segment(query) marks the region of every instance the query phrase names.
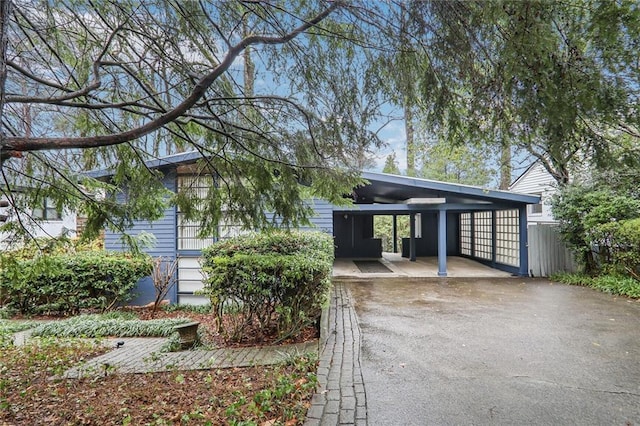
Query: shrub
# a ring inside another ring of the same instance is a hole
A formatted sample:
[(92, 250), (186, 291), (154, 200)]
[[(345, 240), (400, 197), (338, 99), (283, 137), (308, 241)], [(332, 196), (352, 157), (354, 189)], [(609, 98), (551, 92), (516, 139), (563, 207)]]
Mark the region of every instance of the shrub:
[(616, 275), (617, 274), (629, 275), (640, 281), (640, 219), (633, 219), (631, 220), (624, 220), (617, 222), (612, 222), (598, 226), (593, 234), (598, 245), (605, 264), (605, 272)]
[(559, 222), (560, 232), (564, 240), (576, 254), (578, 259), (583, 262), (587, 273), (594, 274), (600, 272), (601, 266), (608, 262), (608, 253), (598, 253), (599, 258), (595, 256), (594, 247), (602, 248), (607, 246), (598, 246), (602, 241), (600, 237), (603, 232), (597, 232), (599, 228), (615, 223), (640, 217), (640, 200), (616, 193), (607, 188), (599, 188), (595, 189), (576, 185), (570, 185), (563, 188), (554, 199), (552, 207), (554, 216)]
[[(280, 339), (295, 335), (302, 329), (316, 320), (320, 315), (322, 307), (327, 301), (331, 283), (331, 273), (333, 258), (333, 242), (331, 236), (318, 232), (278, 232), (247, 235), (217, 243), (204, 250), (202, 262), (205, 276), (205, 285), (203, 293), (209, 296), (221, 331), (232, 340), (240, 340), (249, 325), (256, 323), (264, 330), (276, 330)], [(232, 320), (228, 330), (222, 328), (222, 311), (231, 312)]]
[(14, 309), (23, 314), (34, 314), (48, 312), (56, 312), (62, 314), (76, 314), (82, 309), (96, 309), (107, 310), (131, 297), (131, 291), (139, 279), (150, 274), (152, 266), (150, 258), (146, 256), (135, 256), (125, 253), (114, 253), (97, 250), (78, 252), (71, 250), (64, 252), (59, 251), (31, 253), (22, 248), (18, 253), (7, 252), (0, 255), (0, 304), (9, 309)]

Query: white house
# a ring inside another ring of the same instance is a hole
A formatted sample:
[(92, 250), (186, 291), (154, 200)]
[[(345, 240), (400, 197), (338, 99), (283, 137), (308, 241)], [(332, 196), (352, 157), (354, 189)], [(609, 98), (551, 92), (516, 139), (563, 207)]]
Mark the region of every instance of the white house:
[(509, 190), (519, 193), (540, 196), (540, 203), (527, 205), (528, 241), (528, 259), (529, 275), (533, 277), (547, 277), (557, 272), (574, 272), (578, 269), (573, 255), (562, 240), (557, 227), (558, 221), (554, 219), (551, 209), (551, 199), (558, 190), (556, 181), (544, 167), (539, 160), (532, 164), (510, 185)]
[(527, 220), (529, 224), (535, 224), (556, 223), (551, 211), (551, 198), (557, 191), (557, 185), (555, 180), (545, 168), (539, 160), (532, 164), (509, 186), (509, 190), (518, 193), (540, 196), (542, 200), (537, 204), (532, 204), (527, 207)]
[[(67, 233), (70, 236), (76, 236), (77, 221), (75, 212), (64, 211), (59, 213), (47, 199), (42, 206), (34, 206), (28, 218), (26, 214), (23, 218), (22, 223), (28, 230), (31, 235), (36, 238), (45, 237), (57, 237)], [(13, 249), (15, 244), (15, 241), (12, 235), (8, 233), (0, 233), (0, 250)], [(0, 215), (6, 215), (8, 221), (17, 221), (16, 212), (10, 207), (0, 208)]]

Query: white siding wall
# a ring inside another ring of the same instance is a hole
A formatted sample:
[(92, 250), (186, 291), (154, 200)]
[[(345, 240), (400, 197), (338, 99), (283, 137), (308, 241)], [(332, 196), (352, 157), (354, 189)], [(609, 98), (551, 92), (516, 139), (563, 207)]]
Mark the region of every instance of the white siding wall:
[[(31, 223), (28, 217), (23, 218), (23, 223), (28, 225), (30, 234), (36, 238), (45, 237), (60, 237), (64, 232), (68, 232), (69, 237), (76, 237), (76, 213), (64, 210), (59, 220), (41, 221), (36, 225)], [(13, 242), (10, 235), (5, 233), (0, 233), (0, 250), (8, 250), (13, 249)], [(18, 220), (15, 216), (11, 216), (10, 208), (0, 208), (0, 214), (8, 214), (10, 222)]]
[(509, 187), (509, 190), (513, 192), (531, 195), (537, 195), (541, 196), (542, 212), (532, 212), (533, 206), (527, 206), (527, 220), (529, 224), (548, 223), (554, 223), (556, 222), (552, 215), (550, 202), (552, 197), (556, 191), (556, 181), (548, 172), (541, 163), (537, 162)]

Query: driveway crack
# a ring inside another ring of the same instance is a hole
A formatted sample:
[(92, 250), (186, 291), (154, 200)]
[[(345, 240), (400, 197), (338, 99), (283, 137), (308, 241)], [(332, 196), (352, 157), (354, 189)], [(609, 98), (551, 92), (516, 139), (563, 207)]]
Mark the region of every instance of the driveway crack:
[(616, 391), (600, 389), (583, 387), (577, 386), (573, 386), (552, 381), (541, 379), (537, 379), (533, 377), (526, 375), (515, 375), (510, 378), (519, 379), (527, 379), (528, 381), (535, 382), (552, 385), (566, 389), (585, 391), (607, 394), (620, 395), (627, 395), (631, 396), (640, 397), (640, 394), (635, 392), (620, 390), (622, 391)]

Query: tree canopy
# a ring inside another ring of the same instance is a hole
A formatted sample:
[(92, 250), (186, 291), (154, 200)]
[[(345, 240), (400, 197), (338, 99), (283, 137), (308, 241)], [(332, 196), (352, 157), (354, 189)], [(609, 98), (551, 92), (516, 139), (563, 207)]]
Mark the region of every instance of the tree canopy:
[[(3, 194), (11, 200), (15, 210), (28, 213), (28, 207), (44, 197), (54, 198), (58, 208), (81, 209), (89, 215), (88, 230), (95, 232), (104, 225), (124, 230), (135, 218), (157, 218), (172, 196), (163, 189), (157, 171), (146, 169), (145, 162), (161, 155), (197, 149), (204, 157), (197, 173), (210, 173), (220, 178), (197, 207), (189, 194), (179, 194), (175, 200), (195, 217), (199, 211), (205, 229), (213, 230), (222, 206), (232, 203), (231, 220), (249, 227), (268, 226), (274, 212), (287, 224), (303, 223), (311, 213), (303, 199), (309, 194), (340, 202), (358, 180), (354, 165), (361, 161), (362, 153), (379, 143), (369, 124), (379, 115), (376, 73), (366, 76), (368, 55), (354, 52), (374, 41), (355, 21), (365, 22), (371, 12), (338, 2), (300, 2), (285, 5), (267, 2), (187, 2), (167, 0), (89, 2), (60, 0), (49, 2), (3, 2), (3, 34), (6, 45), (0, 153), (2, 161)], [(97, 168), (113, 168), (113, 180), (108, 184), (94, 181), (79, 172)], [(126, 186), (128, 193), (126, 205), (116, 204), (113, 197), (97, 198), (90, 194), (119, 192)], [(19, 186), (24, 195), (19, 201), (12, 191)], [(379, 36), (376, 48), (384, 48), (384, 41)]]
[(422, 51), (422, 76), (416, 83), (420, 91), (428, 124), (438, 128), (454, 142), (471, 141), (484, 144), (509, 145), (522, 148), (541, 161), (560, 184), (568, 182), (572, 170), (589, 161), (597, 165), (609, 159), (612, 148), (618, 146), (619, 135), (626, 134), (638, 141), (638, 97), (640, 71), (637, 66), (637, 53), (640, 41), (640, 12), (636, 1), (613, 2), (592, 0), (588, 1), (508, 1), (477, 2), (459, 1), (412, 3), (415, 22), (415, 43)]
[[(638, 80), (637, 53), (640, 41), (640, 14), (636, 2), (582, 1), (337, 1), (259, 2), (249, 1), (107, 0), (99, 2), (80, 0), (2, 1), (1, 125), (0, 154), (3, 194), (18, 212), (47, 197), (58, 206), (87, 212), (90, 232), (106, 226), (124, 230), (134, 219), (159, 217), (168, 202), (178, 202), (211, 232), (223, 206), (232, 203), (231, 219), (250, 227), (270, 225), (273, 211), (287, 224), (303, 223), (311, 214), (304, 197), (318, 196), (338, 203), (358, 180), (357, 168), (365, 163), (366, 153), (381, 144), (374, 125), (382, 121), (385, 103), (403, 104), (417, 120), (452, 144), (521, 148), (540, 160), (559, 183), (568, 182), (572, 169), (587, 161), (602, 166), (632, 158), (638, 147)], [(197, 202), (188, 194), (167, 194), (157, 172), (144, 166), (149, 159), (185, 150), (198, 150), (204, 159), (196, 170), (219, 177), (204, 201)], [(113, 179), (108, 183), (95, 181), (81, 172), (98, 168), (113, 169)], [(129, 192), (126, 205), (116, 204), (113, 197), (96, 197), (92, 194), (121, 192), (125, 186)], [(18, 187), (23, 194), (19, 201), (13, 194)]]

